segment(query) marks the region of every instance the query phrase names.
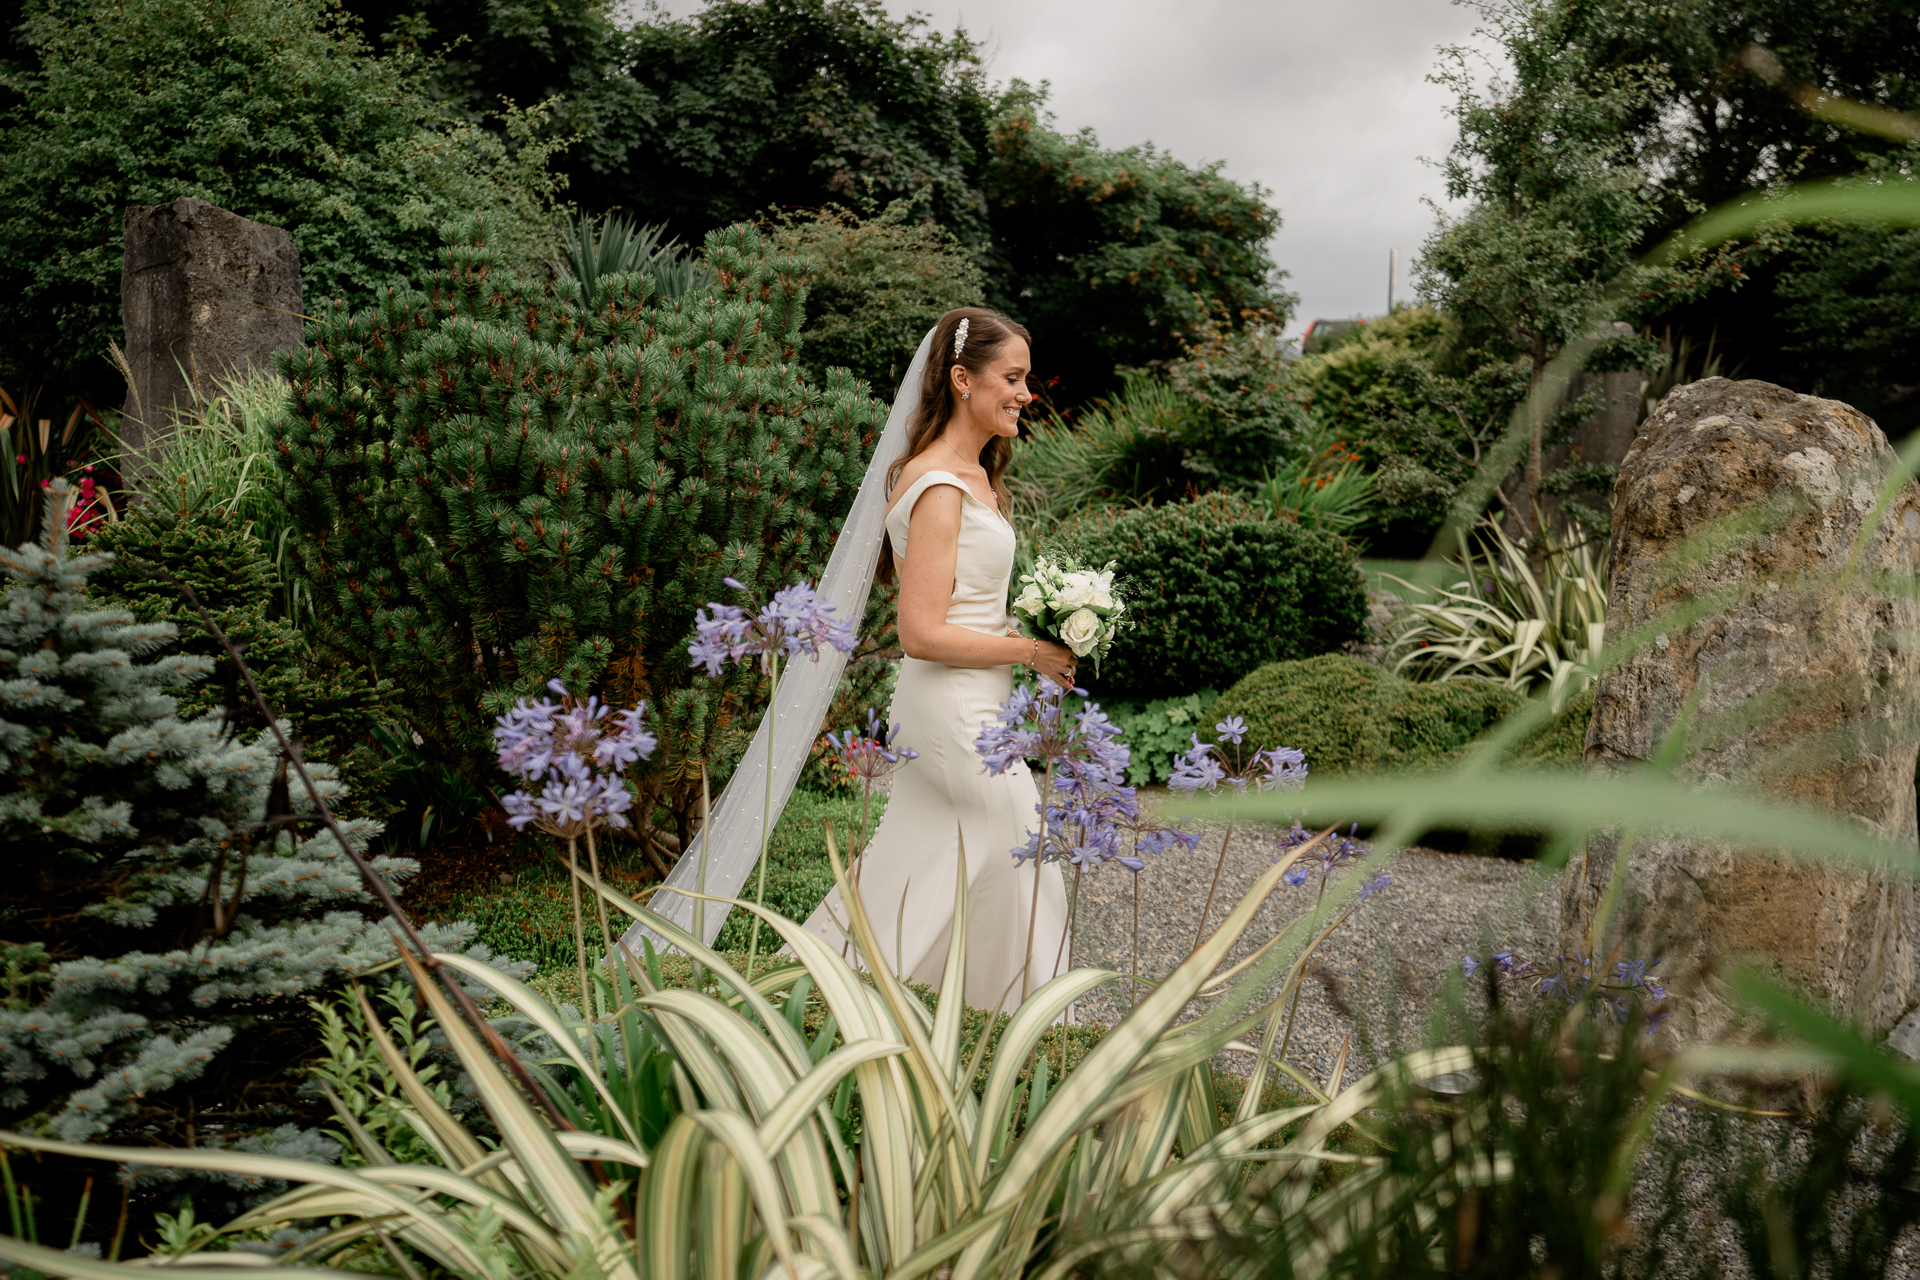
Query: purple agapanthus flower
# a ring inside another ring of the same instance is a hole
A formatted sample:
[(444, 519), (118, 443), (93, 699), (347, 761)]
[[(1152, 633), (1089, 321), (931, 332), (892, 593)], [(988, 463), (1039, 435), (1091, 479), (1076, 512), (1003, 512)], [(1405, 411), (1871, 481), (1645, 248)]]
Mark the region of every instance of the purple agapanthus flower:
[(1248, 754), (1242, 747), (1249, 730), (1241, 717), (1228, 717), (1214, 726), (1219, 742), (1202, 744), (1196, 735), (1190, 735), (1191, 749), (1175, 756), (1169, 786), (1179, 791), (1217, 793), (1223, 782), (1236, 793), (1244, 793), (1250, 784), (1261, 791), (1302, 789), (1309, 773), (1303, 752), (1293, 748), (1257, 749)]
[[(852, 624), (835, 620), (836, 606), (820, 598), (810, 584), (800, 583), (783, 588), (755, 615), (738, 606), (715, 602), (696, 612), (695, 638), (687, 648), (694, 667), (704, 667), (709, 676), (718, 676), (726, 663), (754, 658), (769, 672), (775, 659), (817, 655), (824, 645), (851, 654), (855, 641)], [(722, 580), (731, 590), (746, 591), (745, 585), (730, 577)]]
[(652, 756), (658, 741), (644, 726), (644, 704), (615, 713), (595, 695), (583, 700), (573, 698), (558, 678), (547, 687), (561, 699), (520, 700), (496, 721), (495, 736), (500, 768), (528, 785), (502, 799), (511, 824), (517, 831), (530, 825), (563, 838), (576, 837), (598, 827), (625, 828), (633, 800), (623, 778), (631, 764)]
[(1632, 959), (1617, 962), (1610, 977), (1595, 980), (1594, 957), (1577, 952), (1556, 956), (1550, 961), (1520, 960), (1512, 951), (1500, 951), (1482, 960), (1469, 955), (1462, 958), (1462, 973), (1471, 978), (1490, 965), (1494, 980), (1510, 992), (1563, 1002), (1569, 1010), (1586, 1001), (1606, 1009), (1619, 1024), (1628, 1022), (1637, 1007), (1646, 1010), (1646, 1034), (1655, 1033), (1673, 1008), (1662, 980), (1654, 973), (1664, 958), (1648, 962)]
[[(1295, 887), (1304, 886), (1317, 867), (1319, 882), (1323, 887), (1334, 873), (1371, 855), (1371, 847), (1356, 839), (1357, 823), (1344, 835), (1333, 833), (1313, 848), (1311, 852), (1283, 874), (1282, 880)], [(1283, 857), (1291, 850), (1314, 840), (1317, 836), (1295, 821), (1291, 829), (1278, 839), (1279, 856)], [(1388, 873), (1379, 873), (1362, 886), (1361, 898), (1369, 898), (1391, 882)]]
[(1118, 727), (1097, 705), (1089, 702), (1073, 713), (1065, 710), (1064, 699), (1069, 692), (1085, 697), (1084, 690), (1066, 688), (1042, 677), (1035, 686), (1016, 688), (977, 738), (976, 749), (990, 774), (1000, 775), (1019, 761), (1040, 760), (1051, 777), (1050, 791), (1036, 807), (1046, 834), (1043, 846), (1040, 828), (1030, 831), (1026, 843), (1010, 851), (1017, 863), (1033, 859), (1068, 862), (1083, 870), (1111, 860), (1132, 858), (1123, 854), (1125, 825), (1139, 818), (1134, 789), (1123, 784), (1131, 756)]

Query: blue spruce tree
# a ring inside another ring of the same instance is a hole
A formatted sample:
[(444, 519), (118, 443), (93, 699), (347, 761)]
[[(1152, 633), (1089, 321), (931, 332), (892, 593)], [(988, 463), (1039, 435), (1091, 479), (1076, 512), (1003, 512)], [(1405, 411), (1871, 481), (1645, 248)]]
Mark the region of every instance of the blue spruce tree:
[[(42, 542), (0, 552), (8, 584), (0, 617), (0, 842), (7, 851), (0, 887), (0, 1127), (33, 1130), (66, 1139), (148, 1144), (222, 1144), (326, 1157), (326, 1144), (310, 1127), (321, 1115), (298, 1067), (319, 1048), (308, 1001), (395, 957), (394, 936), (344, 851), (316, 821), (269, 734), (230, 735), (218, 710), (183, 721), (164, 689), (204, 677), (212, 663), (185, 653), (142, 661), (176, 635), (169, 623), (139, 624), (130, 612), (89, 602), (86, 577), (112, 557), (71, 552), (64, 533), (65, 482), (55, 481)], [(435, 949), (461, 949), (471, 938), (471, 925), (423, 927)], [(394, 883), (417, 870), (410, 859), (380, 856), (372, 865)], [(379, 824), (360, 818), (342, 828), (357, 844), (378, 835)], [(291, 800), (292, 824), (268, 822), (271, 795)], [(331, 769), (312, 767), (322, 792), (340, 790)]]

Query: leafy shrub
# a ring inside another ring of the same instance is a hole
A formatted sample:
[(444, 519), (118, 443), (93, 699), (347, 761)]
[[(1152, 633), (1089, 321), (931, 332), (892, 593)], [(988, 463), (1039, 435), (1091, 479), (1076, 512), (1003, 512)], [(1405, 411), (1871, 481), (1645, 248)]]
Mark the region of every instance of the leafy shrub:
[(1406, 308), (1365, 324), (1332, 350), (1302, 357), (1290, 370), (1289, 389), (1303, 402), (1317, 426), (1358, 456), (1362, 466), (1375, 476), (1375, 513), (1365, 533), (1384, 554), (1422, 554), (1446, 514), (1456, 489), (1476, 473), (1482, 454), (1507, 426), (1509, 415), (1526, 393), (1529, 373), (1524, 363), (1508, 364), (1450, 352), (1451, 334), (1442, 318), (1429, 307)]
[[(9, 872), (0, 883), (0, 915), (15, 962), (31, 952), (47, 983), (43, 999), (0, 1012), (0, 1124), (81, 1140), (117, 1134), (142, 1142), (192, 1141), (195, 1129), (225, 1144), (316, 1156), (331, 1145), (303, 1124), (318, 1118), (289, 1069), (314, 1051), (305, 1001), (393, 958), (392, 934), (362, 912), (373, 902), (353, 865), (328, 833), (314, 834), (298, 800), (286, 826), (288, 777), (266, 735), (231, 736), (214, 713), (182, 721), (165, 690), (206, 674), (207, 659), (188, 653), (142, 658), (175, 639), (175, 629), (89, 599), (86, 578), (108, 564), (105, 555), (70, 556), (62, 539), (0, 553), (10, 583), (0, 623), (0, 826)], [(462, 947), (472, 930), (457, 926), (427, 930), (440, 946)], [(375, 868), (395, 881), (413, 873), (410, 860), (381, 858)], [(377, 822), (348, 820), (348, 838), (363, 840), (378, 832)], [(340, 793), (331, 770), (316, 765), (323, 790)]]
[(88, 592), (100, 606), (126, 608), (142, 623), (168, 623), (175, 638), (159, 644), (154, 653), (194, 655), (222, 677), (207, 683), (182, 678), (167, 687), (183, 717), (200, 716), (229, 700), (241, 727), (251, 734), (266, 727), (238, 680), (229, 658), (167, 575), (192, 588), (222, 631), (239, 646), (270, 706), (295, 724), (309, 754), (333, 762), (360, 815), (385, 818), (391, 810), (383, 796), (397, 769), (371, 735), (385, 718), (393, 687), (343, 655), (320, 648), (288, 621), (269, 616), (269, 606), (281, 592), (279, 577), (251, 527), (211, 504), (211, 494), (190, 505), (176, 505), (172, 495), (160, 492), (94, 534), (90, 546), (115, 557), (91, 572)]
[(1365, 636), (1369, 609), (1353, 549), (1336, 535), (1269, 518), (1249, 502), (1224, 494), (1116, 514), (1094, 513), (1066, 525), (1046, 540), (1045, 550), (1072, 554), (1093, 565), (1115, 561), (1136, 626), (1122, 637), (1090, 683), (1097, 695), (1126, 699), (1161, 699), (1230, 684), (1263, 663), (1322, 654)]
[(467, 224), (424, 292), (392, 292), (375, 311), (332, 310), (310, 329), (310, 344), (282, 359), (294, 400), (278, 431), (297, 556), (321, 620), (342, 630), (386, 675), (433, 753), (483, 779), (490, 764), (490, 718), (558, 676), (574, 690), (599, 689), (618, 706), (643, 702), (663, 744), (640, 781), (642, 836), (657, 804), (669, 806), (683, 844), (698, 804), (700, 760), (723, 782), (759, 677), (745, 667), (696, 683), (686, 655), (695, 610), (734, 576), (759, 595), (820, 571), (882, 425), (878, 405), (844, 374), (816, 389), (794, 370), (803, 264), (771, 256), (765, 237), (749, 227), (709, 236), (704, 257), (718, 280), (713, 291), (653, 305), (647, 276), (603, 280), (602, 304), (592, 313), (508, 269), (478, 224)]
[(1209, 711), (1210, 720), (1241, 716), (1249, 725), (1249, 745), (1267, 749), (1288, 745), (1302, 750), (1315, 774), (1426, 766), (1445, 762), (1526, 700), (1523, 694), (1489, 682), (1465, 680), (1429, 683), (1407, 681), (1349, 655), (1327, 654), (1312, 658), (1267, 664), (1225, 692)]
[(1212, 480), (1202, 488), (1230, 487), (1245, 490), (1257, 486), (1273, 470), (1308, 454), (1317, 429), (1289, 374), (1288, 344), (1271, 315), (1247, 314), (1238, 326), (1226, 323), (1216, 311), (1188, 335), (1185, 352), (1165, 365), (1166, 382), (1177, 395), (1206, 418), (1187, 467)]
[(1056, 416), (1035, 420), (1015, 443), (1007, 479), (1016, 512), (1027, 524), (1044, 528), (1094, 506), (1132, 507), (1177, 497), (1188, 487), (1181, 469), (1182, 439), (1194, 411), (1169, 388), (1147, 378), (1134, 378), (1113, 400), (1094, 403), (1069, 419)]
[(1514, 764), (1558, 767), (1578, 767), (1584, 763), (1585, 742), (1594, 707), (1594, 690), (1590, 687), (1570, 696), (1548, 723), (1522, 740), (1510, 754)]
[(841, 366), (869, 383), (878, 394), (891, 398), (924, 333), (948, 310), (978, 304), (985, 293), (985, 280), (970, 254), (941, 225), (912, 218), (908, 202), (897, 201), (876, 217), (863, 218), (841, 207), (783, 214), (769, 231), (775, 252), (808, 262), (806, 311), (799, 361), (817, 381), (825, 382), (827, 369)]
[(129, 0), (100, 5), (35, 4), (27, 10), (26, 39), (40, 61), (36, 73), (14, 83), (22, 95), (0, 135), (0, 188), (11, 214), (0, 225), (0, 306), (10, 340), (9, 359), (58, 385), (115, 395), (113, 375), (99, 357), (120, 335), (124, 208), (193, 196), (291, 233), (298, 250), (308, 311), (318, 315), (322, 298), (343, 297), (362, 307), (434, 260), (434, 227), (455, 215), (488, 214), (496, 251), (529, 266), (545, 261), (553, 238), (553, 144), (536, 140), (537, 113), (509, 111), (505, 137), (453, 117), (432, 95), (406, 56), (374, 58), (340, 9), (326, 0)]
[[(1193, 734), (1202, 732), (1214, 722), (1206, 715), (1219, 696), (1215, 689), (1203, 689), (1190, 694), (1144, 702), (1091, 698), (1118, 727), (1131, 753), (1126, 782), (1132, 787), (1165, 782), (1172, 776), (1172, 756), (1189, 748)], [(1069, 706), (1077, 708), (1080, 699), (1068, 698)]]

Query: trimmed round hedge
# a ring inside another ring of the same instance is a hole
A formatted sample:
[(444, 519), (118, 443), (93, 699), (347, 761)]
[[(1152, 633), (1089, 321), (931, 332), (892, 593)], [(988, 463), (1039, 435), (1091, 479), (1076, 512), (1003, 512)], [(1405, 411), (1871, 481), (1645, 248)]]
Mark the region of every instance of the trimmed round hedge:
[[(1411, 682), (1347, 655), (1329, 654), (1304, 660), (1273, 663), (1263, 667), (1227, 691), (1208, 711), (1210, 723), (1235, 715), (1247, 720), (1250, 745), (1265, 748), (1288, 746), (1302, 750), (1313, 773), (1326, 774), (1435, 766), (1446, 762), (1527, 700), (1524, 694), (1497, 684), (1468, 680)], [(1517, 745), (1510, 758), (1516, 764), (1534, 766), (1579, 765), (1592, 702), (1591, 691), (1571, 698), (1557, 716)]]
[(1121, 636), (1091, 682), (1096, 698), (1157, 699), (1224, 687), (1263, 663), (1321, 655), (1366, 636), (1368, 609), (1363, 579), (1354, 550), (1337, 535), (1270, 518), (1251, 502), (1230, 495), (1214, 494), (1181, 503), (1079, 517), (1045, 539), (1040, 554), (1071, 555), (1092, 567), (1114, 562), (1136, 626)]

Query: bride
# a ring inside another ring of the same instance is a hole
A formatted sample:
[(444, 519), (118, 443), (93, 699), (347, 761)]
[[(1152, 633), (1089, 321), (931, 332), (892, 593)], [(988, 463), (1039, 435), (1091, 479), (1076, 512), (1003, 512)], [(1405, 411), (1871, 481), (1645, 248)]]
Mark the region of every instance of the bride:
[[(1005, 610), (1016, 543), (1002, 483), (1022, 409), (1028, 404), (1029, 336), (1024, 328), (992, 310), (965, 307), (943, 316), (930, 336), (917, 402), (907, 420), (906, 447), (887, 467), (885, 531), (877, 571), (882, 582), (898, 574), (898, 635), (905, 654), (888, 720), (901, 726), (897, 744), (919, 753), (896, 772), (885, 815), (855, 867), (856, 883), (884, 953), (878, 961), (911, 981), (938, 985), (951, 939), (957, 865), (963, 836), (969, 888), (965, 1002), (976, 1007), (1007, 1011), (1067, 964), (1060, 945), (1067, 922), (1064, 881), (1056, 865), (1013, 864), (1012, 853), (1037, 823), (1038, 792), (1025, 764), (1016, 761), (999, 775), (988, 775), (974, 743), (1011, 691), (1015, 663), (1070, 686), (1076, 660), (1065, 646), (1019, 636)], [(840, 946), (852, 930), (837, 888), (804, 926)], [(1028, 971), (1030, 917), (1035, 943)]]

